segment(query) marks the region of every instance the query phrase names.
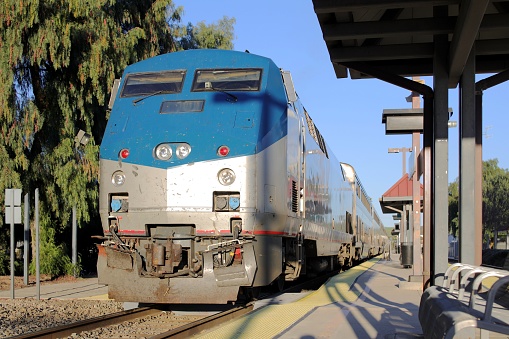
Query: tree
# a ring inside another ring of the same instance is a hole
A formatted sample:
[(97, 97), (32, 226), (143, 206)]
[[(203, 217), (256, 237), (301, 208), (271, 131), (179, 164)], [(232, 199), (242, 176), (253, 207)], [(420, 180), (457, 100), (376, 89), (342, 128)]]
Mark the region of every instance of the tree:
[(509, 170), (498, 167), (498, 160), (494, 159), (483, 162), (483, 233), (492, 236), (495, 231), (509, 229)]
[[(0, 17), (2, 21), (0, 28), (0, 198), (3, 202), (5, 188), (16, 187), (28, 192), (40, 187), (40, 210), (46, 216), (40, 227), (53, 228), (56, 232), (48, 232), (48, 241), (55, 241), (56, 248), (65, 230), (69, 228), (72, 207), (76, 205), (78, 225), (99, 225), (97, 209), (99, 164), (98, 159), (99, 147), (107, 120), (107, 104), (113, 80), (119, 77), (127, 65), (156, 55), (181, 49), (180, 40), (188, 41), (194, 47), (224, 47), (231, 46), (226, 39), (218, 40), (216, 45), (202, 37), (206, 34), (194, 29), (191, 37), (179, 23), (183, 8), (174, 6), (171, 0), (36, 0), (23, 2), (7, 0), (0, 3)], [(226, 29), (224, 37), (233, 37), (233, 20), (221, 26), (199, 26), (201, 30), (217, 35), (216, 29)], [(80, 129), (91, 135), (90, 142), (84, 147), (75, 144), (75, 135)], [(194, 36), (202, 39), (194, 43)]]
[(218, 23), (207, 26), (204, 21), (199, 22), (195, 27), (190, 22), (184, 32), (184, 35), (178, 42), (180, 48), (185, 50), (190, 49), (208, 48), (229, 49), (233, 49), (233, 45), (232, 41), (234, 37), (232, 26), (236, 23), (234, 18), (229, 18), (225, 16)]
[[(498, 167), (498, 159), (483, 161), (482, 209), (482, 223), (483, 235), (488, 235), (491, 237), (495, 231), (509, 229), (509, 170)], [(449, 233), (456, 235), (459, 227), (458, 218), (458, 205), (459, 201), (458, 192), (459, 182), (457, 178), (456, 181), (449, 184)]]
[(448, 216), (449, 220), (449, 234), (456, 236), (458, 236), (459, 221), (458, 217), (459, 205), (458, 206), (459, 200), (459, 188), (458, 190), (459, 183), (457, 178), (454, 182), (450, 183), (448, 188), (449, 196), (448, 198), (449, 202)]

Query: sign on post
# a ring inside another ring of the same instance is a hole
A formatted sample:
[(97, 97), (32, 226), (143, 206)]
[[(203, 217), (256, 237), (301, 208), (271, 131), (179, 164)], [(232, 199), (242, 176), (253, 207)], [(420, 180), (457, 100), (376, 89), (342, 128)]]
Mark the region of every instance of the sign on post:
[(14, 224), (21, 224), (21, 189), (5, 189), (5, 215), (6, 223), (10, 225), (10, 266), (11, 288), (11, 299), (14, 299), (14, 257), (15, 249)]
[(6, 224), (14, 223), (15, 224), (21, 224), (21, 189), (5, 189), (5, 220)]

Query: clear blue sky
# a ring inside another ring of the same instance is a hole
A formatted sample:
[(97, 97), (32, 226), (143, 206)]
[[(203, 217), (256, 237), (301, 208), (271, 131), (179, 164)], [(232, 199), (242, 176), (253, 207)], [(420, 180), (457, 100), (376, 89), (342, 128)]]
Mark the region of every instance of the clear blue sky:
[[(271, 58), (279, 67), (291, 72), (299, 97), (337, 158), (354, 166), (367, 192), (373, 200), (379, 214), (387, 227), (393, 226), (392, 216), (381, 214), (379, 199), (402, 175), (402, 154), (388, 154), (388, 147), (411, 147), (411, 136), (385, 136), (385, 126), (381, 122), (383, 109), (396, 108), (412, 108), (405, 98), (410, 92), (377, 79), (353, 80), (349, 78), (336, 79), (311, 0), (281, 0), (248, 2), (236, 0), (189, 0), (174, 0), (175, 5), (184, 7), (183, 24), (203, 22), (207, 24), (217, 23), (224, 16), (236, 18), (234, 50), (247, 51)], [(509, 83), (484, 91), (483, 160), (497, 158), (501, 168), (509, 168), (509, 130), (509, 115), (507, 101), (509, 97)], [(451, 128), (449, 132), (449, 183), (458, 178), (458, 128)], [(455, 112), (451, 120), (458, 120), (458, 89), (451, 89), (449, 93), (449, 105)], [(432, 87), (432, 79), (428, 77), (424, 81)]]

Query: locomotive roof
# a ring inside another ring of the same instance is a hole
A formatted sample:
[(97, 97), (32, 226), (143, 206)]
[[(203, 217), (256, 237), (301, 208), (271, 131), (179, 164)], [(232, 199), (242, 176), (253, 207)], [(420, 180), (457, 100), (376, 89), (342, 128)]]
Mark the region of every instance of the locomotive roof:
[(130, 73), (154, 71), (171, 68), (171, 69), (208, 68), (235, 68), (252, 67), (256, 65), (266, 68), (270, 65), (277, 68), (272, 60), (266, 57), (246, 52), (228, 50), (208, 49), (194, 49), (169, 53), (153, 57), (136, 63), (129, 66), (125, 69), (125, 73)]

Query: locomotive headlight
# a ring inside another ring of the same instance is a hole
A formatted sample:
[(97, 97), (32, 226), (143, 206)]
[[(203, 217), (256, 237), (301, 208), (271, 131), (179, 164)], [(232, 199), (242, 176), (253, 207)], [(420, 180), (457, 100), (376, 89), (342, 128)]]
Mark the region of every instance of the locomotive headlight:
[(234, 171), (228, 168), (227, 168), (220, 170), (218, 173), (218, 179), (219, 183), (225, 186), (227, 186), (233, 184), (236, 178)]
[(180, 143), (182, 144), (178, 144), (176, 150), (176, 154), (179, 159), (183, 159), (187, 157), (190, 153), (191, 152), (191, 148), (189, 144), (185, 143)]
[(172, 156), (173, 152), (169, 144), (161, 144), (156, 147), (155, 152), (157, 159), (162, 160), (169, 160)]
[(120, 171), (115, 171), (112, 176), (111, 180), (114, 186), (120, 186), (124, 184), (125, 182), (125, 175), (122, 171), (118, 170)]

